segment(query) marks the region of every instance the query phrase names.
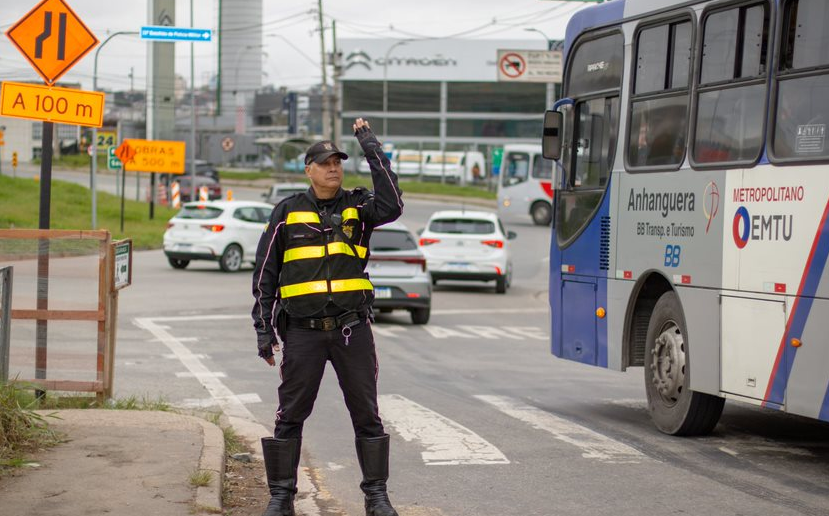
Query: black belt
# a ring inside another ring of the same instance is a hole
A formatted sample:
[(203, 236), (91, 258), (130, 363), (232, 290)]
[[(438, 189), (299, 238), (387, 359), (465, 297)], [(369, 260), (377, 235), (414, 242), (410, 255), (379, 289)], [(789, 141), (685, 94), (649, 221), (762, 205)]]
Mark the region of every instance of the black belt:
[(358, 323), (366, 317), (366, 313), (350, 312), (340, 316), (336, 316), (319, 318), (300, 318), (288, 316), (288, 324), (291, 326), (307, 329), (326, 331), (330, 331), (344, 327), (351, 327)]

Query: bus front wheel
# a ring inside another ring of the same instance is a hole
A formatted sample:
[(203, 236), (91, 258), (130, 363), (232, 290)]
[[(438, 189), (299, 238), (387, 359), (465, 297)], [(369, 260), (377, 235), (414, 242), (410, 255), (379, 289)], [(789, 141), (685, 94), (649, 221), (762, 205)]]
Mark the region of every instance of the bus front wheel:
[(661, 295), (654, 308), (648, 326), (645, 356), (645, 376), (646, 390), (649, 412), (656, 427), (664, 433), (679, 436), (702, 435), (710, 433), (717, 424), (723, 408), (724, 400), (720, 397), (693, 391), (689, 388), (690, 370), (688, 359), (688, 342), (684, 316), (676, 292), (671, 291)]
[(531, 210), (531, 216), (535, 225), (547, 226), (551, 224), (552, 218), (552, 209), (551, 205), (543, 201), (539, 201), (532, 205)]

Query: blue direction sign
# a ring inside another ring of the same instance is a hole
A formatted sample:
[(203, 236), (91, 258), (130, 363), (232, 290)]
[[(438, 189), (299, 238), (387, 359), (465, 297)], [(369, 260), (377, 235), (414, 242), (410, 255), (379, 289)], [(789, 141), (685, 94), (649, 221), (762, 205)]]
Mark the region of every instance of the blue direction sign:
[(140, 32), (140, 37), (145, 40), (166, 41), (211, 41), (212, 33), (210, 29), (201, 29), (181, 27), (163, 26), (142, 26)]

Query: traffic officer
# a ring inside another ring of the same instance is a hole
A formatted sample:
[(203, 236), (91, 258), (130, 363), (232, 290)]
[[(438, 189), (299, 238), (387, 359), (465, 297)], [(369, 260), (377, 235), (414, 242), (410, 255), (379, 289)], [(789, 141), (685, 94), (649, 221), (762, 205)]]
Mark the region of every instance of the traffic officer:
[(349, 158), (330, 141), (320, 141), (308, 147), (305, 158), (305, 172), (311, 183), (308, 191), (285, 198), (273, 210), (268, 227), (260, 239), (253, 278), (254, 307), (252, 313), (258, 341), (259, 356), (275, 367), (274, 352), (283, 351), (279, 366), (282, 382), (278, 388), (279, 406), (276, 413), (274, 437), (261, 439), (271, 499), (264, 516), (292, 516), (303, 425), (311, 413), (327, 361), (331, 361), (337, 375), (355, 432), (357, 454), (363, 477), (360, 485), (365, 494), (366, 516), (398, 516), (387, 496), (389, 437), (384, 431), (377, 405), (377, 358), (369, 320), (374, 288), (365, 270), (369, 254), (369, 241), (374, 227), (396, 220), (401, 215), (403, 204), (396, 174), (367, 121), (358, 118), (352, 128), (370, 166), (374, 192), (359, 187), (349, 191), (342, 189), (343, 173), (342, 161)]

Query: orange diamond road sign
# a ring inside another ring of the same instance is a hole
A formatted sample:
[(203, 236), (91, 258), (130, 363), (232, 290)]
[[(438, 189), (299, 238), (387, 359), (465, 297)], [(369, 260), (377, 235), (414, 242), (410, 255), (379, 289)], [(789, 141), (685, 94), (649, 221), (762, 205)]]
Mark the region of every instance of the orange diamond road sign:
[(85, 55), (98, 44), (98, 40), (66, 3), (64, 0), (43, 0), (8, 30), (6, 35), (48, 84), (53, 84)]
[[(146, 140), (134, 139), (125, 140), (115, 153), (122, 162), (126, 171), (166, 173), (181, 174), (185, 173), (185, 142), (181, 141)], [(125, 145), (133, 151), (133, 155), (128, 159), (123, 159), (118, 152)]]
[(0, 87), (0, 115), (21, 118), (95, 127), (101, 127), (103, 123), (105, 93), (33, 84), (4, 81)]
[(122, 163), (126, 163), (130, 161), (135, 157), (136, 151), (131, 147), (127, 141), (123, 141), (119, 147), (115, 150), (115, 154)]

